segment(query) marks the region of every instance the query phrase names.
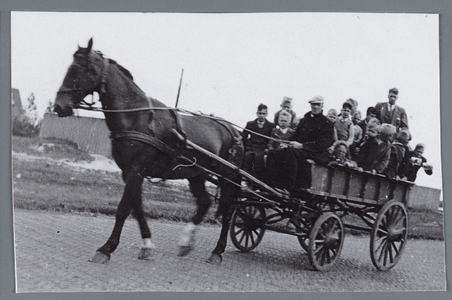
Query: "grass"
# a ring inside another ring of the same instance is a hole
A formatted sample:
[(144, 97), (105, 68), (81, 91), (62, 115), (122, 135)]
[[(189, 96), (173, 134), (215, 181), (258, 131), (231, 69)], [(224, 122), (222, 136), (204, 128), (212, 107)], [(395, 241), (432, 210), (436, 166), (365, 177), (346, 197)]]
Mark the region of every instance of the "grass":
[[(14, 207), (20, 209), (53, 211), (69, 213), (81, 213), (95, 216), (100, 214), (107, 215), (114, 215), (122, 195), (124, 186), (120, 173), (72, 167), (64, 164), (62, 160), (68, 161), (89, 162), (93, 161), (93, 157), (86, 153), (77, 149), (77, 145), (63, 140), (40, 140), (36, 138), (14, 137), (12, 140), (14, 152), (27, 154), (40, 158), (31, 160), (21, 156), (13, 157)], [(185, 181), (167, 181), (157, 184), (152, 184), (146, 181), (143, 185), (143, 205), (147, 218), (188, 222), (195, 213), (195, 201)], [(418, 211), (409, 209), (409, 237), (415, 238), (443, 240), (443, 213), (436, 212)], [(205, 219), (206, 223), (216, 223), (215, 215), (218, 205), (214, 202)], [(209, 188), (209, 193), (215, 194), (215, 188)], [(348, 230), (352, 234), (362, 234), (364, 233)]]

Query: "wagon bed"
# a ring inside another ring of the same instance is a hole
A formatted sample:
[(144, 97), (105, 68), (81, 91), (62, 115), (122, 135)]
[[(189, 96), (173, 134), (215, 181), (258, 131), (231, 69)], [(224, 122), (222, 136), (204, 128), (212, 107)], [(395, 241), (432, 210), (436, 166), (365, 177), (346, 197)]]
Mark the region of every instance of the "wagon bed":
[[(388, 270), (396, 265), (404, 249), (407, 240), (408, 218), (405, 206), (408, 201), (413, 182), (389, 179), (384, 176), (339, 166), (327, 167), (310, 161), (311, 186), (289, 196), (280, 197), (256, 181), (259, 191), (242, 190), (240, 199), (235, 202), (236, 208), (231, 225), (230, 236), (234, 245), (242, 251), (250, 251), (258, 247), (266, 229), (297, 236), (301, 246), (308, 252), (309, 260), (314, 268), (321, 271), (327, 271), (334, 265), (341, 253), (344, 237), (344, 227), (370, 232), (370, 256), (375, 267), (380, 270)], [(358, 216), (364, 224), (344, 223), (350, 215)]]

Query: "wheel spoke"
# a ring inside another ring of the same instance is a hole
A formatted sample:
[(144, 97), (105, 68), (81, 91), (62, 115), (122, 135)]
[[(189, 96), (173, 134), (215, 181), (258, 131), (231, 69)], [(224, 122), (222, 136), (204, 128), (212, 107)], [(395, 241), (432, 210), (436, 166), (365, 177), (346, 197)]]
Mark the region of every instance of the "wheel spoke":
[(255, 244), (254, 235), (252, 231), (250, 231), (250, 239), (253, 246)]
[(239, 241), (237, 242), (240, 244), (242, 244), (242, 242), (246, 235), (246, 233), (244, 230)]
[(234, 232), (234, 233), (236, 236), (243, 232), (245, 229), (245, 227), (240, 228), (239, 230), (235, 231)]
[(324, 245), (323, 243), (319, 243), (320, 245), (314, 250), (314, 254), (317, 254), (324, 249)]
[(394, 258), (392, 249), (393, 243), (389, 243), (388, 248), (389, 255), (389, 259), (391, 264), (394, 262)]
[(379, 253), (379, 257), (378, 260), (381, 261), (382, 259), (383, 254), (384, 254), (387, 243), (386, 239), (384, 240), (383, 240), (376, 250), (376, 253)]

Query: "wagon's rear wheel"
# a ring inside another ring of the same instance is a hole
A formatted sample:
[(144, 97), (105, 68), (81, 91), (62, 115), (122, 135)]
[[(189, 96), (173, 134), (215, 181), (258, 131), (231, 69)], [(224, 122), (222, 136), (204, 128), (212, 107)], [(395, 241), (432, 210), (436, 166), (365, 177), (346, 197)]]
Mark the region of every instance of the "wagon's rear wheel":
[(264, 224), (266, 216), (265, 209), (261, 207), (238, 205), (232, 217), (230, 235), (231, 240), (235, 247), (241, 251), (248, 252), (256, 248), (261, 241), (265, 232)]
[(387, 271), (396, 265), (404, 250), (408, 234), (408, 216), (405, 207), (402, 203), (395, 200), (391, 200), (383, 205), (378, 214), (372, 229), (370, 243), (370, 253), (372, 262), (377, 269), (381, 271)]
[(328, 212), (321, 215), (314, 224), (311, 230), (309, 241), (309, 246), (308, 257), (311, 264), (317, 271), (326, 271), (333, 267), (333, 266), (339, 257), (342, 250), (344, 238), (344, 229), (342, 221), (338, 216), (331, 212)]

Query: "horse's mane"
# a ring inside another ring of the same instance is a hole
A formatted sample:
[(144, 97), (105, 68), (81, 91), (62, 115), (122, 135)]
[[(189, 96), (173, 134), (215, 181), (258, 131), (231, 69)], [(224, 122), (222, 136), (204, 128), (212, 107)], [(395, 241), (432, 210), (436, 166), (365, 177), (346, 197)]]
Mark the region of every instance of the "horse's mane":
[(131, 79), (133, 82), (133, 77), (130, 71), (125, 68), (119, 64), (114, 60), (113, 59), (109, 59), (109, 62), (112, 64), (116, 65), (121, 72), (127, 77)]
[[(121, 72), (127, 77), (133, 81), (133, 77), (130, 71), (125, 68), (119, 64), (114, 60), (109, 58), (109, 63), (116, 65)], [(78, 48), (80, 49), (75, 52), (74, 56), (78, 54), (82, 54), (87, 55), (87, 48)], [(100, 51), (93, 51), (93, 53), (97, 54), (103, 59), (104, 57), (102, 52)]]

